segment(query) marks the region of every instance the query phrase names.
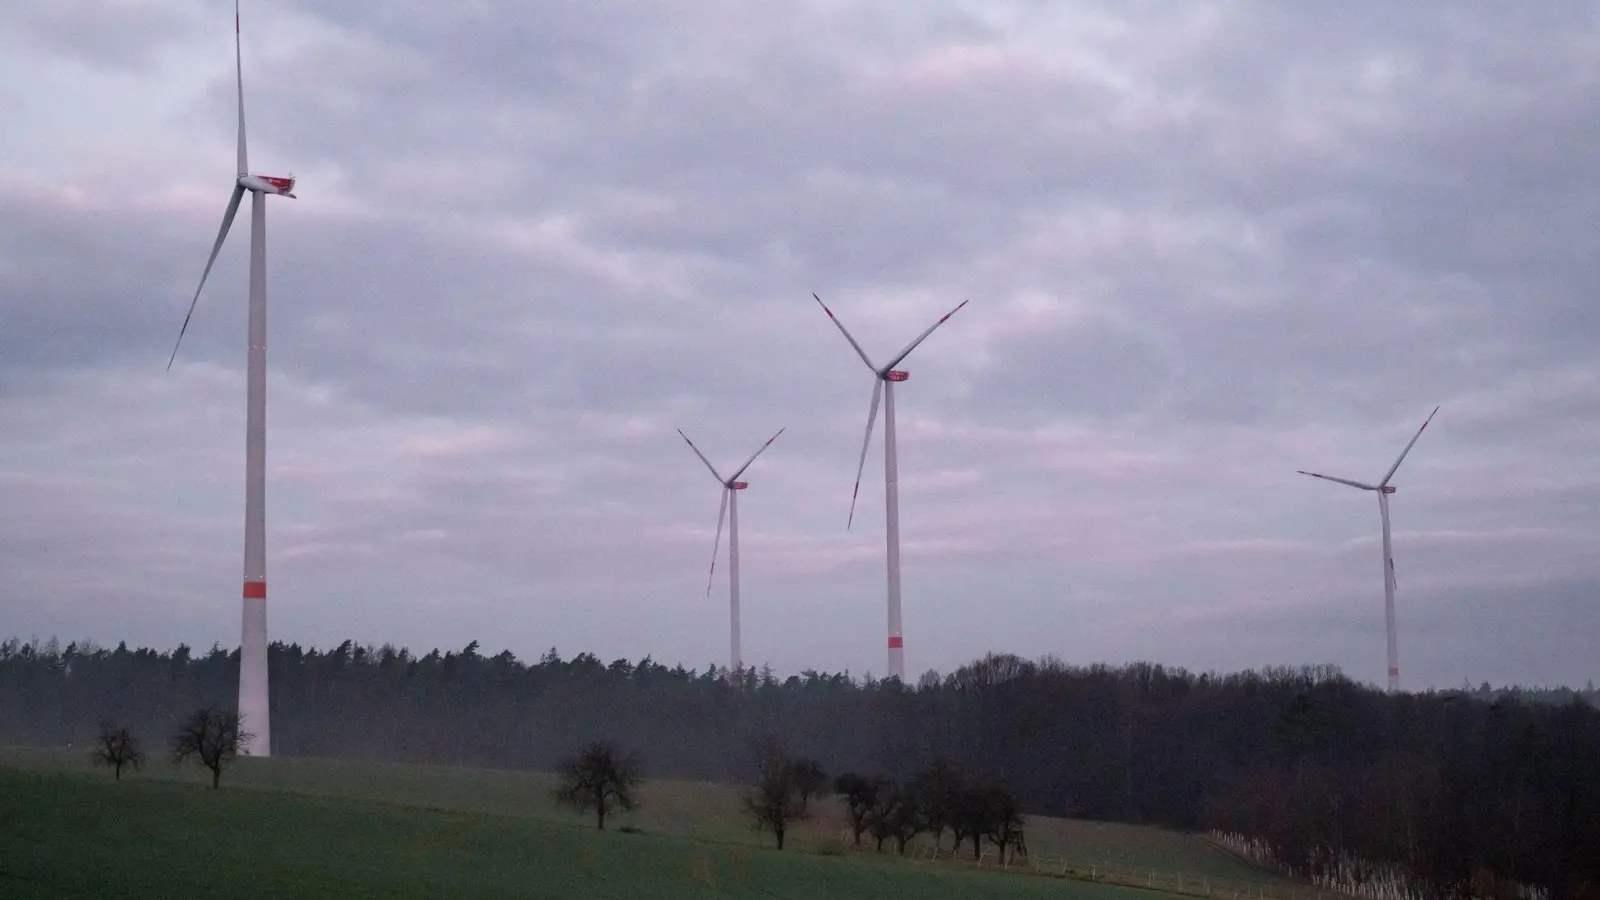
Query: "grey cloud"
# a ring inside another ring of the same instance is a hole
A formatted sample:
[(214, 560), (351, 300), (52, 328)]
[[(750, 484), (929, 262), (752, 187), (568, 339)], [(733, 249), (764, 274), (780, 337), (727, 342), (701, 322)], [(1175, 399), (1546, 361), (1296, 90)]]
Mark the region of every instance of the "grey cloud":
[(1003, 357), (966, 389), (991, 421), (1001, 409), (1034, 415), (1080, 416), (1099, 419), (1152, 413), (1169, 398), (1182, 374), (1178, 364), (1163, 348), (1132, 329), (1101, 319), (1062, 329), (1043, 330), (1012, 340)]
[(46, 3), (12, 4), (0, 11), (0, 42), (26, 43), (36, 50), (52, 51), (79, 63), (119, 74), (148, 72), (170, 46), (192, 34), (200, 23), (198, 14), (184, 4), (131, 4), (101, 0), (52, 0)]
[(175, 285), (179, 268), (173, 256), (147, 252), (152, 248), (176, 249), (165, 239), (167, 230), (144, 215), (106, 203), (0, 183), (0, 203), (7, 211), (0, 222), (0, 376), (56, 366), (96, 366), (109, 362), (133, 362), (145, 349), (151, 362), (163, 354), (156, 336), (168, 331), (167, 346), (177, 333), (175, 319), (169, 332), (164, 326), (175, 305), (158, 303), (163, 288)]

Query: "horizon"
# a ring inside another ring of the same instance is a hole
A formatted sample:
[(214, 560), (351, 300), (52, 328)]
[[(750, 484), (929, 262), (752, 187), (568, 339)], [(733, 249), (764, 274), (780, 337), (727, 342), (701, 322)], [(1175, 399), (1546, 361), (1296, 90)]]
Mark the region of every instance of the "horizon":
[[(1269, 677), (1286, 674), (1310, 674), (1344, 681), (1375, 692), (1387, 691), (1377, 680), (1357, 678), (1334, 663), (1270, 663), (1256, 668), (1194, 670), (1156, 660), (1072, 661), (1048, 653), (1034, 659), (1002, 650), (992, 650), (945, 670), (929, 670), (909, 676), (903, 683), (911, 690), (919, 689), (919, 680), (931, 672), (944, 680), (959, 670), (992, 657), (1015, 657), (1031, 665), (1055, 664), (1072, 673), (1105, 669), (1123, 671), (1143, 666), (1161, 668), (1169, 676), (1194, 678)], [(513, 662), (528, 667), (544, 665), (549, 654), (555, 651), (563, 665), (587, 655), (608, 668), (621, 661), (636, 667), (646, 661), (670, 671), (681, 669), (691, 676), (704, 677), (728, 671), (726, 664), (713, 661), (704, 670), (681, 659), (664, 662), (648, 653), (637, 658), (621, 657), (608, 659), (582, 649), (567, 657), (554, 645), (535, 655), (519, 653), (509, 646), (491, 653), (476, 638), (461, 647), (430, 646), (427, 650), (389, 643), (361, 642), (349, 637), (328, 645), (271, 639), (268, 648), (297, 647), (306, 653), (331, 654), (347, 644), (371, 657), (389, 650), (413, 662), (432, 656), (460, 656), (470, 647), (479, 659), (493, 659), (510, 652)], [(76, 646), (78, 653), (150, 652), (169, 656), (184, 648), (192, 657), (220, 653), (234, 659), (240, 652), (240, 645), (224, 646), (219, 640), (206, 649), (181, 643), (169, 647), (129, 646), (125, 640), (113, 645), (87, 638), (64, 641), (54, 635), (46, 639), (34, 635), (24, 642), (19, 636), (0, 637), (0, 650), (12, 643), (43, 648), (54, 642), (58, 655)], [(1592, 678), (1581, 684), (1549, 683), (1495, 683), (1467, 679), (1458, 687), (1431, 686), (1401, 693), (1418, 694), (1493, 691), (1518, 692), (1570, 692), (1581, 696), (1598, 692)], [(890, 680), (870, 670), (859, 672), (810, 668), (782, 671), (765, 663), (745, 664), (744, 670), (761, 678), (770, 674), (780, 684), (791, 678), (804, 678), (807, 673), (830, 678), (842, 676), (858, 686)]]

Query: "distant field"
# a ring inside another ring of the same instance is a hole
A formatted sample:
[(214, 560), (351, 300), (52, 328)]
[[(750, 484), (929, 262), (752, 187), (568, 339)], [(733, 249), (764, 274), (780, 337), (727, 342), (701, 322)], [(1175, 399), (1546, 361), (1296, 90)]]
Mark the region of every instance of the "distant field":
[(1291, 886), (1291, 882), (1273, 873), (1256, 867), (1213, 847), (1197, 835), (1144, 826), (1038, 817), (1029, 817), (1027, 838), (1030, 851), (1126, 870), (1150, 870), (1239, 885)]
[[(282, 795), (361, 800), (362, 815), (408, 815), (426, 810), (457, 814), (441, 818), (424, 816), (427, 821), (498, 822), (494, 827), (540, 831), (557, 825), (556, 834), (583, 834), (592, 820), (556, 807), (550, 799), (551, 777), (535, 773), (278, 757), (267, 760), (241, 760), (224, 774), (226, 803), (304, 804), (312, 801)], [(1027, 836), (1033, 853), (1132, 870), (1149, 870), (1239, 884), (1286, 884), (1282, 880), (1210, 847), (1197, 836), (1137, 826), (1030, 817)], [(618, 817), (615, 824), (638, 827), (653, 837), (731, 845), (752, 845), (771, 840), (755, 834), (737, 815), (738, 787), (657, 779), (645, 785), (641, 810)], [(100, 789), (111, 783), (109, 773), (91, 768), (84, 752), (0, 747), (0, 768), (72, 776), (55, 783)], [(205, 783), (207, 775), (198, 769), (175, 770), (160, 760), (111, 789), (175, 792), (176, 798)], [(816, 821), (806, 824), (791, 840), (794, 850), (803, 851), (836, 841), (843, 825), (842, 811), (830, 801)], [(325, 803), (309, 807), (333, 815), (346, 806)], [(714, 852), (726, 855), (734, 850), (725, 845)], [(1057, 895), (1065, 883), (1050, 881)], [(403, 808), (382, 810), (380, 804)], [(640, 836), (619, 836), (637, 842)]]
[(0, 896), (26, 898), (168, 898), (172, 897), (287, 898), (549, 898), (659, 898), (756, 897), (801, 900), (860, 897), (874, 900), (963, 898), (1101, 900), (1136, 900), (1144, 891), (1078, 882), (971, 871), (943, 865), (878, 858), (790, 853), (658, 835), (627, 835), (535, 819), (409, 807), (347, 797), (322, 797), (256, 790), (219, 791), (175, 780), (133, 779), (116, 783), (107, 778), (0, 767)]

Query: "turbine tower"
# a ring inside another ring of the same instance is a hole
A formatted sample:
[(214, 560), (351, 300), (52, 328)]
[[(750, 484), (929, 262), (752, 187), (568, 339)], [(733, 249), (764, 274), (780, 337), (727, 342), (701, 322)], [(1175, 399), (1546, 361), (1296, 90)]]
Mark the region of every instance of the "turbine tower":
[(886, 365), (880, 368), (874, 365), (854, 338), (815, 292), (814, 297), (873, 374), (875, 381), (847, 527), (853, 524), (853, 512), (873, 428), (881, 399), (885, 409), (885, 469), (888, 608), (888, 676), (905, 681), (903, 652), (904, 646), (902, 627), (896, 434), (894, 398), (894, 384), (908, 380), (909, 372), (895, 369), (919, 344), (968, 302), (964, 301), (943, 316), (908, 345)]
[(1301, 474), (1377, 493), (1382, 525), (1382, 542), (1388, 670), (1387, 687), (1390, 693), (1399, 690), (1399, 667), (1395, 607), (1395, 594), (1396, 584), (1392, 548), (1388, 497), (1397, 490), (1389, 483), (1408, 454), (1440, 407), (1436, 406), (1390, 468), (1377, 484), (1368, 484), (1348, 479), (1299, 470)]
[(741, 626), (740, 621), (740, 582), (737, 501), (738, 492), (747, 489), (748, 483), (737, 480), (756, 459), (785, 430), (781, 429), (770, 438), (729, 478), (723, 478), (705, 456), (679, 428), (679, 433), (722, 486), (722, 496), (706, 594), (709, 598), (714, 576), (715, 563), (720, 545), (720, 536), (725, 515), (729, 523), (730, 539), (729, 577), (730, 581), (730, 680), (735, 672), (740, 673), (737, 684), (742, 684)]
[(266, 587), (264, 507), (265, 479), (266, 324), (266, 252), (265, 197), (271, 194), (293, 198), (294, 178), (249, 174), (242, 83), (239, 13), (236, 0), (236, 78), (238, 109), (237, 178), (216, 239), (168, 364), (169, 371), (207, 278), (227, 236), (245, 191), (251, 194), (251, 228), (248, 305), (248, 351), (246, 421), (246, 497), (242, 627), (238, 710), (244, 725), (256, 737), (247, 751), (253, 756), (270, 756), (271, 742), (267, 654)]

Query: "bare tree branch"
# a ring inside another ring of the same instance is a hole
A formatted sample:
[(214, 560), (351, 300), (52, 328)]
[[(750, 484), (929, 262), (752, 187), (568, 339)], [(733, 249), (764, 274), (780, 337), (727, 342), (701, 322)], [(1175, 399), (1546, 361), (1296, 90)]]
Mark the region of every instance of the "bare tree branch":
[(91, 753), (91, 759), (94, 763), (113, 768), (116, 780), (120, 780), (120, 775), (124, 766), (129, 766), (136, 770), (141, 769), (146, 759), (146, 754), (141, 750), (139, 740), (125, 728), (102, 721), (94, 749)]
[(607, 815), (615, 809), (632, 810), (638, 807), (637, 791), (642, 779), (642, 761), (636, 752), (620, 752), (612, 740), (589, 743), (577, 756), (564, 760), (559, 767), (560, 783), (555, 792), (556, 802), (572, 807), (581, 812), (594, 809), (597, 815), (597, 828), (604, 830)]
[(180, 765), (192, 758), (212, 772), (212, 788), (219, 788), (222, 769), (236, 758), (240, 750), (248, 746), (254, 735), (241, 729), (242, 717), (236, 713), (210, 707), (200, 707), (173, 732), (170, 748), (173, 765)]
[(776, 742), (767, 741), (757, 747), (758, 784), (741, 797), (741, 807), (753, 820), (757, 830), (770, 830), (774, 835), (779, 850), (783, 849), (788, 829), (792, 824), (809, 818), (809, 799), (820, 794), (826, 784), (826, 776), (817, 761), (791, 758)]

